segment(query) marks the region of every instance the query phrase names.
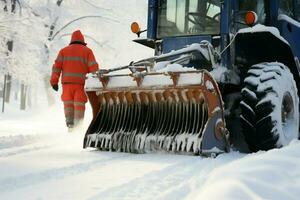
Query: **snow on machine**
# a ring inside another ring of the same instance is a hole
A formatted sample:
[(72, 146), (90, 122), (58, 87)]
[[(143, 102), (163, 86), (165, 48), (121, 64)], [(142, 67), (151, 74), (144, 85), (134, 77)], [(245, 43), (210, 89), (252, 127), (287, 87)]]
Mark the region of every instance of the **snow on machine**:
[[(101, 70), (96, 74), (88, 75), (85, 88), (93, 109), (94, 117), (86, 133), (84, 140), (84, 148), (93, 147), (106, 151), (114, 151), (140, 153), (159, 151), (200, 155), (218, 154), (229, 150), (229, 140), (233, 147), (243, 151), (267, 150), (287, 145), (290, 141), (299, 137), (299, 94), (297, 89), (300, 85), (299, 75), (300, 69), (299, 59), (300, 53), (299, 27), (300, 11), (299, 1), (274, 1), (256, 0), (252, 1), (184, 0), (148, 0), (148, 19), (147, 38), (134, 40), (138, 43), (154, 49), (156, 53), (153, 57), (134, 62), (127, 66), (106, 70)], [(142, 31), (137, 23), (133, 23), (131, 28), (139, 37)], [(116, 70), (129, 69), (131, 74), (116, 74)]]

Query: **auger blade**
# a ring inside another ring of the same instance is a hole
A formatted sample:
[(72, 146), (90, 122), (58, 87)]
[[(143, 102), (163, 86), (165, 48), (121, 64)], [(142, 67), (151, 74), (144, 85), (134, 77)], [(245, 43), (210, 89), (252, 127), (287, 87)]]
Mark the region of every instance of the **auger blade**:
[(127, 75), (97, 77), (93, 81), (98, 81), (98, 85), (94, 85), (86, 88), (87, 93), (97, 99), (93, 101), (100, 105), (99, 112), (91, 124), (85, 136), (84, 143), (84, 148), (89, 147), (94, 147), (104, 151), (112, 151), (138, 153), (143, 153), (159, 151), (190, 154), (207, 154), (224, 152), (228, 149), (226, 138), (225, 123), (223, 115), (223, 109), (221, 96), (216, 83), (207, 71), (203, 70), (201, 71), (164, 73), (156, 73), (146, 74), (142, 77), (134, 77)]

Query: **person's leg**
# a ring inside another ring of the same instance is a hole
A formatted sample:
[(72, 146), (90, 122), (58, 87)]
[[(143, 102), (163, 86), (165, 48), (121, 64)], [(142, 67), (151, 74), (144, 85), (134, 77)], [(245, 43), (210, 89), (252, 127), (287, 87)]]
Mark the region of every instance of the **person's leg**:
[(72, 90), (72, 86), (71, 88), (69, 84), (63, 84), (62, 89), (63, 87), (63, 92), (61, 98), (64, 104), (64, 110), (66, 122), (67, 127), (72, 128), (74, 125), (74, 114), (75, 116), (74, 109), (74, 96)]
[(80, 125), (84, 118), (85, 108), (85, 104), (87, 101), (87, 97), (84, 91), (84, 86), (82, 85), (78, 85), (75, 87), (77, 87), (75, 91), (74, 100), (74, 124), (75, 126)]
[(67, 127), (72, 128), (74, 125), (74, 102), (72, 101), (64, 101), (64, 110), (66, 122)]
[(74, 125), (77, 126), (81, 124), (84, 118), (85, 107), (85, 103), (83, 102), (77, 102), (75, 101), (74, 103), (75, 107), (74, 114)]

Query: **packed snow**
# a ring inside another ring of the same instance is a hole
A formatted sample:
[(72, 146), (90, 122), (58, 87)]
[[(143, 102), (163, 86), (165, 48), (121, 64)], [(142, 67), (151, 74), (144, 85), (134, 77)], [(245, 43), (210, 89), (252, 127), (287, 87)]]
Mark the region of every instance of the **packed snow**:
[(289, 44), (280, 34), (279, 30), (275, 27), (271, 27), (260, 24), (258, 24), (252, 27), (244, 28), (239, 30), (238, 33), (246, 33), (263, 32), (269, 32), (279, 39), (287, 44)]
[[(228, 153), (222, 154), (215, 158), (207, 158), (196, 156), (189, 156), (160, 153), (156, 154), (132, 154), (112, 152), (102, 152), (91, 149), (82, 149), (84, 134), (91, 120), (91, 110), (88, 104), (84, 123), (81, 128), (69, 134), (65, 126), (63, 111), (59, 93), (54, 93), (55, 103), (49, 109), (43, 85), (38, 85), (35, 89), (36, 100), (32, 106), (25, 111), (19, 111), (19, 100), (13, 98), (9, 104), (5, 104), (5, 112), (0, 114), (0, 200), (23, 199), (46, 199), (78, 199), (133, 200), (137, 199), (142, 200), (206, 199), (210, 200), (219, 199), (244, 199), (298, 200), (300, 195), (300, 142), (296, 139), (284, 148), (249, 154), (245, 154), (235, 151)], [(16, 35), (17, 41), (31, 34), (29, 30), (41, 30), (41, 36), (36, 37), (32, 34), (27, 40), (23, 41), (18, 45), (32, 44), (20, 50), (21, 55), (10, 55), (6, 60), (1, 60), (1, 67), (12, 63), (14, 56), (18, 62), (13, 65), (16, 70), (22, 66), (17, 63), (23, 60), (30, 67), (23, 71), (1, 69), (1, 76), (8, 71), (19, 78), (25, 73), (27, 77), (19, 80), (31, 83), (38, 84), (41, 78), (32, 79), (36, 76), (50, 72), (51, 65), (59, 48), (68, 43), (70, 33), (75, 29), (80, 28), (85, 34), (91, 36), (87, 40), (90, 47), (94, 50), (101, 67), (106, 68), (127, 64), (132, 60), (137, 60), (151, 55), (152, 51), (130, 42), (136, 37), (129, 32), (130, 21), (137, 21), (146, 26), (147, 0), (117, 0), (113, 1), (97, 0), (85, 0), (63, 1), (63, 10), (55, 9), (55, 1), (39, 0), (32, 0), (27, 2), (27, 9), (33, 9), (41, 18), (24, 21), (25, 25), (22, 30), (30, 23), (33, 29), (28, 28), (25, 35)], [(52, 20), (59, 16), (61, 20), (57, 20), (58, 29), (68, 22), (84, 15), (101, 15), (101, 18), (89, 18), (73, 24), (62, 31), (53, 42), (47, 43), (47, 33), (39, 25)], [(49, 60), (38, 60), (40, 54), (43, 59), (48, 59), (42, 49), (43, 35), (50, 51)], [(24, 17), (33, 15), (24, 10)], [(27, 73), (29, 69), (34, 69), (34, 73)], [(0, 12), (0, 21), (4, 19)], [(40, 41), (31, 43), (35, 39)]]
[[(44, 110), (38, 115), (32, 114), (30, 118), (16, 118), (12, 115), (2, 115), (0, 123), (0, 168), (1, 172), (0, 179), (0, 199), (150, 199), (259, 199), (298, 199), (300, 192), (300, 141), (294, 141), (286, 147), (269, 151), (250, 154), (245, 154), (234, 152), (220, 155), (216, 158), (206, 158), (190, 156), (163, 154), (136, 154), (101, 152), (90, 149), (82, 149), (83, 134), (84, 130), (80, 130), (74, 133), (68, 133), (64, 125), (62, 110), (58, 106), (49, 110)], [(87, 126), (90, 117), (86, 117), (83, 129)]]

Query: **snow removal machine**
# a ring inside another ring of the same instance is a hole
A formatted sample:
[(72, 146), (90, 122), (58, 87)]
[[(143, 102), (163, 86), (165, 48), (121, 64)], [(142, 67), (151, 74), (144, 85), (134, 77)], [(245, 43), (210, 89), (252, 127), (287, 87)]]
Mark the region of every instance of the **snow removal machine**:
[[(227, 151), (231, 148), (253, 152), (283, 147), (299, 136), (299, 124), (300, 52), (300, 0), (148, 0), (148, 21), (147, 30), (142, 30), (137, 23), (132, 23), (131, 30), (139, 36), (134, 41), (147, 47), (154, 49), (154, 56), (136, 62), (132, 62), (127, 66), (98, 71), (98, 73), (88, 75), (85, 88), (93, 109), (94, 118), (87, 131), (84, 140), (84, 148), (93, 147), (105, 151), (144, 153), (158, 151), (199, 155), (215, 155)], [(122, 69), (129, 69), (127, 74), (121, 73)], [(147, 31), (147, 37), (139, 37)]]

